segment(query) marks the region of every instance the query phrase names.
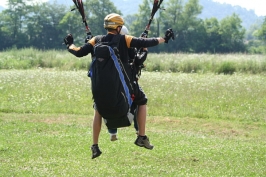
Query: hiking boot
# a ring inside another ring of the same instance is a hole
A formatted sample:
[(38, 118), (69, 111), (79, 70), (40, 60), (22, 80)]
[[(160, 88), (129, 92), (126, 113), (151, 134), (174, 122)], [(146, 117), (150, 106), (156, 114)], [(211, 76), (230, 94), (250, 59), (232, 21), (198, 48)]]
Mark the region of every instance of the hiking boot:
[(148, 149), (152, 150), (154, 146), (150, 144), (149, 139), (147, 136), (138, 136), (136, 140), (135, 139), (135, 144), (138, 146), (147, 148)]
[(92, 154), (92, 159), (93, 159), (101, 155), (102, 152), (100, 150), (97, 144), (95, 144), (91, 146)]
[(118, 139), (116, 134), (115, 134), (110, 134), (110, 140), (113, 141), (119, 140)]

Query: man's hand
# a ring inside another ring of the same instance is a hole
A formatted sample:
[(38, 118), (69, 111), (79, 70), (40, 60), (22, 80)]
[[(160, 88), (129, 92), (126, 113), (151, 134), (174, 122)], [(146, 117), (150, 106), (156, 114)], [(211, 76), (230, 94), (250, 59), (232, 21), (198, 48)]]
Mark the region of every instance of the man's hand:
[(168, 44), (168, 41), (172, 38), (173, 41), (174, 39), (174, 33), (172, 29), (170, 28), (166, 30), (164, 39), (166, 44), (167, 42)]
[(68, 34), (64, 39), (64, 42), (67, 47), (68, 49), (70, 45), (73, 44), (74, 39), (73, 38), (72, 34)]
[(87, 36), (85, 40), (85, 44), (86, 43), (91, 39), (93, 38), (93, 36), (90, 31), (89, 33), (88, 31)]
[(146, 29), (141, 35), (141, 37), (146, 38), (148, 37), (148, 31)]

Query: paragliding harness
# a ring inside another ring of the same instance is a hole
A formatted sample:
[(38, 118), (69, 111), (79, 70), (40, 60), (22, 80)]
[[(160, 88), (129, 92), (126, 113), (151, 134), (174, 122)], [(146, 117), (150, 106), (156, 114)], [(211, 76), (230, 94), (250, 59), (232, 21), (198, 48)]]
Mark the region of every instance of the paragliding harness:
[(119, 54), (118, 48), (121, 35), (114, 35), (113, 39), (109, 42), (105, 42), (105, 36), (96, 36), (95, 39), (96, 43), (94, 46), (94, 57), (90, 67), (88, 76), (91, 78), (91, 88), (93, 97), (95, 104), (94, 106), (103, 118), (106, 125), (109, 129), (130, 126), (132, 122), (134, 117), (134, 113), (135, 109), (132, 103), (134, 98), (133, 92), (133, 88), (131, 84), (131, 80), (128, 76), (127, 72), (123, 63), (120, 59)]
[(132, 66), (132, 70), (133, 74), (135, 80), (138, 81), (139, 77), (140, 79), (142, 69), (146, 68), (145, 67), (144, 63), (147, 57), (147, 53), (149, 52), (140, 49), (136, 51), (135, 50), (135, 55), (134, 60), (130, 61), (130, 65)]

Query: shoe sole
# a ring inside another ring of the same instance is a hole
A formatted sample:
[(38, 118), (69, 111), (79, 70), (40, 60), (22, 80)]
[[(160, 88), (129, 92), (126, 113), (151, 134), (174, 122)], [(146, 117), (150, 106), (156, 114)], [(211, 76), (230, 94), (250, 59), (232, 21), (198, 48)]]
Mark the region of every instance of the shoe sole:
[(140, 145), (136, 143), (134, 144), (140, 147), (143, 147), (147, 149), (152, 150), (154, 146), (153, 146), (150, 148), (149, 148), (144, 145)]
[(109, 140), (114, 141), (118, 140), (116, 136), (117, 135), (115, 135), (111, 136), (111, 139)]
[(102, 153), (102, 152), (94, 154), (93, 153), (92, 159), (99, 157)]

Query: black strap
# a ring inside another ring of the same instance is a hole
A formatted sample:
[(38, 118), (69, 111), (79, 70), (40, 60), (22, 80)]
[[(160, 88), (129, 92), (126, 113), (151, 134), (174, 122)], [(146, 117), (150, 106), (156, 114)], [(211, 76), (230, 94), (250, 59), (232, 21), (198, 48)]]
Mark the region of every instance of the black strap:
[(95, 36), (95, 45), (102, 42), (102, 40), (104, 36), (105, 35), (97, 35), (99, 36)]
[(116, 35), (115, 34), (109, 44), (110, 47), (111, 45), (115, 53), (119, 60), (120, 60), (119, 48), (118, 50), (120, 41), (121, 35), (119, 34)]
[(95, 44), (100, 43), (111, 46), (113, 46), (113, 48), (116, 47), (118, 47), (120, 42), (121, 35), (119, 33), (118, 35), (114, 35), (111, 41), (105, 41), (106, 39), (106, 35), (99, 35), (95, 37)]
[(115, 35), (114, 35), (111, 41), (105, 41), (106, 39), (106, 35), (101, 35), (95, 36), (95, 47), (100, 44), (107, 45), (111, 47), (115, 52), (115, 53), (119, 60), (120, 58), (119, 51), (118, 49), (120, 41), (121, 35), (119, 34)]
[(119, 46), (121, 36), (122, 35), (119, 34), (115, 35), (110, 43), (110, 45), (115, 44), (114, 47), (118, 48)]

